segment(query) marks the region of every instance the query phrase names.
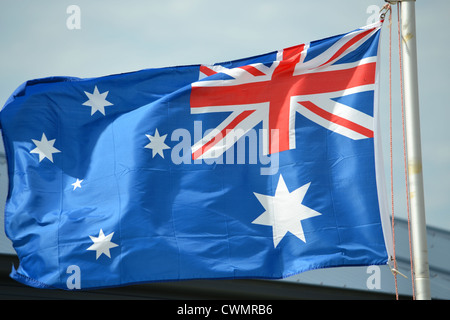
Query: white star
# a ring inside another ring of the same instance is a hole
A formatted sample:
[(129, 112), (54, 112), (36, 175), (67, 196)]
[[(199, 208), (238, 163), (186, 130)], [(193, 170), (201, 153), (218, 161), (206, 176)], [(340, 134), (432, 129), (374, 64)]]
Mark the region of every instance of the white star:
[(164, 143), (164, 142), (166, 138), (167, 134), (166, 134), (162, 136), (159, 135), (158, 129), (155, 130), (155, 135), (153, 136), (146, 134), (146, 135), (150, 141), (151, 142), (144, 147), (147, 148), (152, 149), (152, 157), (155, 157), (156, 154), (159, 154), (163, 159), (164, 157), (163, 149), (169, 149), (171, 148)]
[(81, 188), (81, 182), (83, 182), (83, 180), (79, 180), (78, 177), (76, 182), (71, 185), (74, 186), (73, 190), (75, 190), (77, 188)]
[(309, 183), (295, 190), (290, 193), (281, 175), (274, 196), (263, 195), (254, 193), (258, 200), (262, 204), (266, 211), (253, 221), (252, 223), (268, 226), (272, 226), (274, 247), (276, 248), (287, 232), (290, 232), (306, 243), (305, 237), (302, 226), (301, 221), (316, 216), (321, 215), (320, 213), (307, 207), (302, 204), (303, 199), (311, 183)]
[(103, 93), (99, 93), (97, 86), (95, 86), (94, 91), (92, 94), (88, 92), (84, 91), (84, 92), (87, 96), (90, 99), (82, 104), (91, 107), (91, 116), (96, 112), (98, 111), (104, 115), (105, 115), (105, 111), (104, 107), (113, 105), (113, 104), (106, 100), (107, 94), (108, 96), (109, 91), (107, 91)]
[(33, 142), (36, 146), (37, 147), (29, 152), (39, 154), (39, 162), (41, 162), (44, 158), (48, 158), (52, 163), (53, 161), (53, 153), (57, 153), (61, 152), (61, 151), (53, 147), (54, 143), (55, 143), (55, 139), (49, 141), (46, 136), (44, 132), (40, 141), (32, 139)]
[(112, 235), (113, 237), (114, 232), (110, 233), (109, 235), (105, 236), (102, 230), (103, 229), (101, 229), (98, 237), (90, 236), (91, 240), (95, 243), (86, 250), (89, 250), (96, 251), (96, 259), (97, 259), (102, 255), (100, 254), (104, 254), (108, 257), (111, 258), (109, 249), (119, 246), (111, 241)]

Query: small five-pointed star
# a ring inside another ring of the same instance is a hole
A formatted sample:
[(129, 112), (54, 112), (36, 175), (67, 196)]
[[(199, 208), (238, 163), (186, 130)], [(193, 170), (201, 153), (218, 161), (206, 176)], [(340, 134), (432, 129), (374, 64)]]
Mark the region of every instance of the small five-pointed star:
[(111, 258), (110, 251), (110, 249), (119, 246), (111, 241), (112, 237), (114, 234), (114, 232), (110, 233), (109, 235), (105, 236), (102, 229), (100, 229), (99, 235), (98, 237), (90, 236), (89, 236), (94, 243), (94, 244), (90, 246), (90, 247), (86, 249), (89, 250), (96, 251), (96, 259), (98, 259), (104, 253), (107, 257)]
[(73, 190), (78, 189), (76, 188), (81, 188), (81, 183), (84, 181), (77, 178), (76, 182), (74, 183), (72, 183), (73, 188), (74, 186)]
[(290, 193), (282, 176), (280, 176), (274, 196), (264, 195), (254, 193), (258, 200), (262, 204), (266, 211), (253, 221), (252, 223), (268, 226), (271, 226), (273, 230), (273, 241), (275, 249), (287, 232), (290, 232), (301, 240), (306, 243), (306, 241), (301, 221), (322, 214), (303, 205), (302, 202), (311, 183), (306, 184)]
[(164, 155), (163, 150), (168, 149), (170, 149), (170, 147), (166, 145), (164, 141), (165, 141), (167, 134), (166, 134), (162, 136), (159, 135), (158, 129), (155, 130), (155, 135), (153, 136), (146, 134), (147, 138), (151, 141), (145, 147), (145, 148), (152, 149), (152, 159), (157, 154), (159, 154), (164, 159)]
[(89, 99), (89, 100), (83, 103), (83, 105), (92, 107), (91, 108), (91, 116), (96, 112), (98, 111), (104, 115), (105, 115), (105, 106), (109, 106), (113, 105), (113, 104), (106, 100), (107, 94), (108, 96), (109, 91), (104, 92), (100, 93), (96, 85), (93, 93), (91, 93), (84, 91), (84, 92)]
[(30, 153), (34, 153), (39, 154), (39, 162), (46, 158), (53, 162), (53, 153), (57, 153), (61, 152), (61, 151), (55, 148), (54, 145), (56, 139), (48, 140), (44, 132), (40, 141), (38, 140), (32, 139), (32, 141), (36, 146), (37, 147), (30, 151)]

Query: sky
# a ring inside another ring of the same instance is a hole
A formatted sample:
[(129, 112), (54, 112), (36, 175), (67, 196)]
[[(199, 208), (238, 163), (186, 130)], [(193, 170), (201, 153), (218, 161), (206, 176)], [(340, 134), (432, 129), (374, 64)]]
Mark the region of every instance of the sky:
[[(51, 76), (95, 77), (144, 69), (179, 65), (221, 62), (260, 54), (350, 31), (372, 22), (377, 9), (386, 3), (380, 0), (331, 0), (313, 1), (291, 0), (163, 0), (98, 1), (86, 0), (57, 1), (51, 0), (0, 0), (0, 106), (4, 104), (12, 92), (24, 81)], [(446, 95), (449, 84), (450, 64), (446, 56), (450, 45), (448, 30), (450, 30), (450, 2), (446, 0), (417, 0), (416, 14), (422, 154), (427, 225), (450, 231), (450, 134), (447, 123), (450, 116), (450, 108)], [(392, 98), (394, 111), (393, 149), (394, 163), (394, 217), (407, 218), (399, 78), (397, 23), (397, 7), (393, 6)], [(383, 139), (386, 176), (389, 190), (389, 39), (388, 22), (382, 27), (381, 48), (380, 120)], [(5, 188), (5, 175), (1, 175), (1, 188)], [(74, 4), (79, 12), (70, 11)], [(80, 20), (73, 20), (75, 14)]]

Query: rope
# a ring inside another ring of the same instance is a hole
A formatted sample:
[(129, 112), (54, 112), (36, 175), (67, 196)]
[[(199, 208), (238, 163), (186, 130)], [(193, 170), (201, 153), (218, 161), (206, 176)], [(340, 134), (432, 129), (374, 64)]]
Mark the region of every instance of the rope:
[(391, 205), (392, 211), (391, 215), (392, 221), (391, 223), (393, 239), (393, 260), (394, 266), (391, 270), (394, 276), (395, 286), (396, 300), (399, 300), (397, 277), (397, 265), (395, 245), (395, 239), (394, 216), (394, 194), (393, 171), (393, 137), (392, 120), (393, 116), (392, 107), (392, 23), (391, 8), (390, 4), (386, 4), (384, 8), (386, 8), (386, 12), (389, 12), (389, 109), (390, 117), (389, 115), (390, 135), (390, 176), (391, 198)]
[(403, 77), (402, 60), (401, 39), (401, 35), (400, 24), (401, 26), (400, 18), (400, 14), (401, 6), (399, 2), (397, 4), (397, 13), (398, 31), (399, 55), (400, 75), (401, 97), (402, 118), (403, 140), (404, 166), (405, 175), (406, 195), (407, 212), (408, 228), (409, 245), (410, 257), (411, 277), (412, 281), (412, 296), (414, 301), (415, 299), (414, 272), (412, 254), (411, 232), (410, 221), (410, 213), (409, 198), (408, 175), (407, 159), (406, 150), (405, 127), (404, 95), (403, 90)]

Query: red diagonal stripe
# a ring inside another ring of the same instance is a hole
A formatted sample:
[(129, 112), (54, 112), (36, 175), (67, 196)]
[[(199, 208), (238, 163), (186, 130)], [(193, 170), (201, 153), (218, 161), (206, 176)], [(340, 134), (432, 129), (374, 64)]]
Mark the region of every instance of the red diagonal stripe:
[(248, 72), (254, 76), (262, 76), (266, 74), (262, 72), (253, 66), (248, 65), (244, 66), (238, 67)]
[(374, 30), (375, 29), (370, 29), (357, 35), (351, 39), (343, 46), (326, 62), (321, 65), (322, 66), (337, 58), (339, 56), (347, 49), (352, 45)]
[(201, 72), (207, 76), (210, 76), (216, 74), (217, 72), (205, 66), (201, 65), (200, 68), (200, 72)]
[(231, 121), (229, 125), (224, 128), (220, 133), (206, 143), (200, 148), (193, 153), (192, 157), (194, 160), (198, 158), (215, 145), (221, 140), (242, 121), (255, 111), (256, 110), (246, 110), (239, 114), (236, 118)]
[(366, 128), (356, 123), (349, 120), (328, 112), (320, 108), (312, 102), (308, 101), (304, 101), (300, 102), (297, 102), (312, 112), (328, 121), (332, 122), (349, 129), (356, 132), (369, 138), (373, 138), (374, 134), (372, 130)]

